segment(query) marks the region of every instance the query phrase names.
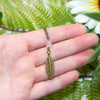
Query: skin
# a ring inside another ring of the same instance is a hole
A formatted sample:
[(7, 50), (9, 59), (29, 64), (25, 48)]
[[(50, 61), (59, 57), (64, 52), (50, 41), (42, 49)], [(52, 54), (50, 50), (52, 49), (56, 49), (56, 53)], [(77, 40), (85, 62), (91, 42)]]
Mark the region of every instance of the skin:
[(61, 26), (50, 28), (47, 29), (53, 44), (51, 48), (51, 57), (53, 58), (55, 66), (55, 75), (54, 79), (50, 80), (48, 78), (45, 69), (45, 62), (47, 57), (46, 46), (45, 48), (46, 40), (47, 40), (45, 35), (44, 30), (39, 30), (21, 34), (7, 35), (1, 35), (0, 38), (0, 100), (37, 100), (42, 97), (54, 92), (67, 86), (72, 83), (78, 79), (79, 75), (78, 71), (76, 71), (76, 69), (84, 65), (85, 65), (86, 60), (92, 55), (94, 51), (90, 49), (89, 48), (98, 43), (98, 37), (96, 34), (92, 33), (87, 34), (87, 30), (85, 26), (78, 24), (69, 25)]

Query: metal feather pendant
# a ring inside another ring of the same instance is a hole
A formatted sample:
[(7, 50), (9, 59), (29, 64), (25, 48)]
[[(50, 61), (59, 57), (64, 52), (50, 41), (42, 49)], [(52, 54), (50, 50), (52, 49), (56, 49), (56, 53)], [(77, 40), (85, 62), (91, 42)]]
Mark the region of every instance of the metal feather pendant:
[(53, 79), (53, 78), (55, 74), (54, 66), (54, 62), (52, 58), (51, 58), (49, 54), (48, 57), (46, 61), (46, 71), (49, 78), (49, 79)]
[(47, 45), (46, 43), (48, 57), (47, 58), (45, 66), (46, 66), (46, 71), (49, 79), (53, 79), (55, 75), (54, 62), (50, 55), (51, 51), (50, 53), (51, 44), (52, 45), (48, 32), (46, 28), (44, 29), (47, 39)]

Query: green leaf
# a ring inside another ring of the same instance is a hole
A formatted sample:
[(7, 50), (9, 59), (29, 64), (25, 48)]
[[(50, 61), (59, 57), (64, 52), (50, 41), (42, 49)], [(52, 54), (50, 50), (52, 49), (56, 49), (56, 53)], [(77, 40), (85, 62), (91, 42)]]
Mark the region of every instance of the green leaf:
[(82, 13), (85, 15), (89, 17), (94, 19), (95, 20), (100, 21), (100, 13), (88, 12), (90, 13)]
[(2, 23), (2, 19), (3, 15), (1, 11), (0, 14), (0, 27)]
[(87, 61), (87, 64), (89, 62), (98, 56), (99, 56), (100, 52), (100, 46), (97, 48), (96, 49), (94, 53)]
[(3, 16), (3, 15), (1, 11), (0, 14), (0, 20)]
[(93, 73), (94, 76), (98, 79), (100, 79), (100, 64), (99, 64)]
[(98, 35), (99, 39), (99, 44), (100, 42), (100, 34), (95, 33)]

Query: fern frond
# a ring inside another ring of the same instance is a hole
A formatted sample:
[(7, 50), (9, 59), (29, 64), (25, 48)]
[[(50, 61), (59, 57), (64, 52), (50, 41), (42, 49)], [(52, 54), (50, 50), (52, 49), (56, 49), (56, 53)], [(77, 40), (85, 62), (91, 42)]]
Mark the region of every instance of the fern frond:
[(53, 15), (56, 20), (56, 23), (58, 23), (58, 25), (64, 25), (65, 24), (63, 19), (62, 18), (59, 14), (59, 12), (56, 12), (58, 8), (56, 6), (48, 4), (49, 10), (51, 13), (52, 11), (52, 17)]
[(6, 33), (6, 30), (0, 29), (0, 35)]
[[(18, 30), (20, 31), (27, 30), (25, 31), (29, 30), (29, 31), (33, 30), (40, 29), (48, 27), (56, 26), (61, 25), (65, 25), (68, 21), (66, 14), (66, 12), (67, 12), (65, 7), (67, 6), (62, 7), (64, 6), (61, 6), (66, 4), (62, 2), (65, 2), (65, 0), (54, 0), (55, 3), (54, 4), (49, 0), (48, 1), (47, 3), (42, 0), (37, 0), (39, 1), (33, 0), (35, 1), (30, 0), (26, 1), (28, 0), (2, 0), (0, 1), (1, 11), (2, 11), (4, 15), (3, 20), (2, 27), (14, 30)], [(48, 2), (49, 2), (51, 4), (48, 4)], [(56, 2), (56, 7), (55, 5)], [(45, 6), (46, 5), (48, 6)]]
[(33, 5), (38, 12), (39, 13), (41, 14), (39, 15), (43, 18), (44, 22), (48, 24), (49, 25), (45, 27), (57, 26), (56, 25), (54, 19), (50, 14), (50, 12), (44, 7), (40, 4), (36, 3), (37, 4)]

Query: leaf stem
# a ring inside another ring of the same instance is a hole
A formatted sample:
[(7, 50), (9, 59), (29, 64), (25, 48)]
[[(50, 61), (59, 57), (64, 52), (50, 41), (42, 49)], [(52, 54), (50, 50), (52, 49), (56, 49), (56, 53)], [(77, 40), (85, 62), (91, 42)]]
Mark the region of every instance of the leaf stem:
[(93, 76), (91, 75), (82, 75), (78, 78), (93, 78)]
[(30, 31), (21, 30), (17, 30), (11, 29), (4, 27), (1, 26), (0, 28), (8, 31), (19, 32), (28, 32)]

